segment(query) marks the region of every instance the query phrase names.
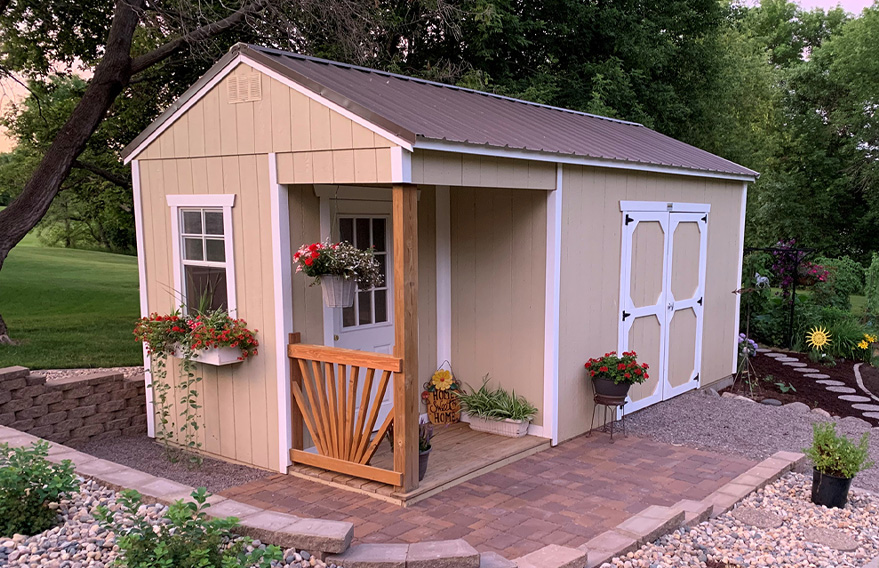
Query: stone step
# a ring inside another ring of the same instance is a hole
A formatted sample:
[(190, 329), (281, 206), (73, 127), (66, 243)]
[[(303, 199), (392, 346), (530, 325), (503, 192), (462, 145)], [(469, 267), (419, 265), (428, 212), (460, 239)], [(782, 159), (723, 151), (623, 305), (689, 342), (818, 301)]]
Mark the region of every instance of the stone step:
[(492, 568), (510, 568), (516, 565), (500, 563), (504, 559), (498, 555), (489, 555), (483, 560), (475, 549), (462, 539), (435, 541), (407, 544), (363, 544), (352, 546), (342, 553), (328, 556), (325, 561), (344, 568), (480, 568), (482, 561), (486, 562), (485, 566)]
[(553, 544), (546, 546), (531, 553), (516, 559), (513, 561), (518, 568), (585, 568), (587, 565), (587, 553), (585, 550), (561, 546)]

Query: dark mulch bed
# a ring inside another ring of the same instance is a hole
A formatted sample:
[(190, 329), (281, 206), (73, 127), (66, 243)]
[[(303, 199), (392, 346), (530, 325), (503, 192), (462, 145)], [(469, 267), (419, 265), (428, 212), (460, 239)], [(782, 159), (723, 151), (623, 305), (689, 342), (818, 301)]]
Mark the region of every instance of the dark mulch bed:
[[(759, 379), (752, 395), (747, 383), (740, 378), (728, 391), (761, 401), (766, 398), (773, 398), (785, 403), (798, 401), (806, 404), (813, 408), (819, 407), (833, 415), (844, 417), (853, 416), (866, 420), (875, 426), (879, 425), (879, 420), (864, 417), (862, 412), (852, 408), (851, 403), (837, 398), (842, 393), (836, 393), (826, 390), (825, 385), (817, 383), (815, 379), (803, 377), (803, 373), (797, 372), (794, 367), (784, 365), (773, 358), (760, 354), (750, 360)], [(806, 355), (799, 353), (786, 353), (820, 373), (828, 375), (830, 379), (839, 381), (856, 390), (854, 394), (866, 396), (857, 384), (853, 370), (856, 361), (838, 360), (837, 366), (831, 367), (811, 362)], [(879, 370), (862, 364), (861, 372), (866, 385), (868, 375), (878, 388), (875, 392), (879, 393)], [(797, 392), (782, 393), (774, 383), (781, 382), (793, 385)], [(772, 376), (772, 382), (761, 380), (768, 376)]]
[(119, 437), (94, 441), (75, 447), (79, 451), (151, 474), (194, 487), (204, 486), (212, 493), (218, 493), (228, 488), (241, 485), (276, 473), (236, 464), (205, 458), (201, 466), (190, 466), (182, 461), (170, 462), (166, 457), (164, 448), (152, 439), (144, 435), (133, 437)]

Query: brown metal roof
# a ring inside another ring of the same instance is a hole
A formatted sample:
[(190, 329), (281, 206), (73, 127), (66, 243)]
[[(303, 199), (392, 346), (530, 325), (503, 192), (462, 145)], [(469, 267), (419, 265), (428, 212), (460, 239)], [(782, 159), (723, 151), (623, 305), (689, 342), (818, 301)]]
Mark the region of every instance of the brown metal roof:
[[(482, 92), (256, 46), (238, 44), (231, 51), (252, 58), (294, 81), (416, 145), (419, 140), (442, 141), (508, 149), (543, 152), (571, 156), (745, 176), (757, 176), (754, 171), (715, 155), (659, 133), (639, 124), (519, 100)], [(162, 123), (168, 112), (124, 150), (125, 156)], [(197, 90), (195, 84), (174, 107)], [(199, 83), (206, 82), (213, 73), (209, 72)]]

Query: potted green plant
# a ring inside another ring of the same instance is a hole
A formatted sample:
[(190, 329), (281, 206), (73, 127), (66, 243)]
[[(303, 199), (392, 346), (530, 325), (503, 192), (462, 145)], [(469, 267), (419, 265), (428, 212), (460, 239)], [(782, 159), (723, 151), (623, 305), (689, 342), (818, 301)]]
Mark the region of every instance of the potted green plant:
[(857, 473), (874, 465), (869, 459), (868, 448), (869, 435), (865, 432), (857, 444), (844, 435), (837, 435), (835, 422), (813, 423), (813, 443), (811, 447), (804, 449), (804, 453), (813, 461), (813, 477), (811, 497), (813, 503), (831, 508), (844, 508), (847, 502), (851, 481)]
[(324, 302), (327, 307), (350, 307), (353, 303), (357, 285), (362, 291), (383, 284), (380, 266), (371, 248), (362, 250), (347, 242), (331, 243), (319, 242), (301, 246), (292, 258), (297, 264), (296, 272), (301, 272), (314, 279), (311, 285), (321, 284)]
[(489, 376), (485, 375), (481, 388), (475, 390), (471, 387), (455, 392), (460, 400), (462, 408), (468, 415), (471, 429), (514, 438), (525, 436), (531, 421), (537, 412), (537, 408), (521, 396), (517, 396), (515, 391), (509, 392), (499, 386), (495, 389), (488, 388)]
[(585, 365), (593, 382), (596, 394), (605, 396), (625, 398), (632, 384), (639, 384), (645, 382), (649, 377), (647, 371), (649, 367), (647, 363), (638, 364), (636, 351), (623, 352), (621, 357), (614, 350), (598, 358), (590, 358)]
[(434, 432), (432, 423), (421, 421), (419, 427), (419, 481), (423, 480), (427, 470), (429, 457), (432, 447), (431, 442)]

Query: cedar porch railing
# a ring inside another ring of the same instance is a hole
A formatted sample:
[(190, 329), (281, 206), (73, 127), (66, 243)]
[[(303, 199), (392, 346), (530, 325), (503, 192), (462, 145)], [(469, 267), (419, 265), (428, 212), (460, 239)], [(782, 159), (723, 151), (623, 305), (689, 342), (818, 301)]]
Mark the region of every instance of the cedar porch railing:
[[(287, 354), (291, 359), (291, 390), (294, 400), (293, 417), (294, 435), (294, 447), (290, 452), (291, 461), (401, 487), (404, 473), (373, 467), (368, 464), (394, 420), (395, 415), (393, 407), (373, 436), (385, 393), (393, 387), (392, 378), (402, 371), (402, 359), (390, 355), (298, 343), (298, 334), (292, 334)], [(318, 453), (304, 452), (301, 445), (301, 427), (302, 423), (310, 434)], [(358, 389), (362, 393), (358, 402), (357, 397)]]

